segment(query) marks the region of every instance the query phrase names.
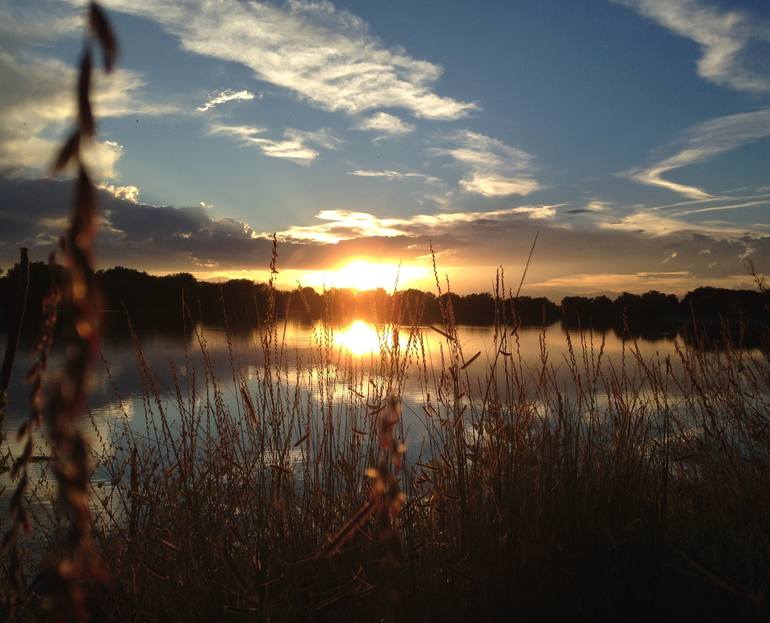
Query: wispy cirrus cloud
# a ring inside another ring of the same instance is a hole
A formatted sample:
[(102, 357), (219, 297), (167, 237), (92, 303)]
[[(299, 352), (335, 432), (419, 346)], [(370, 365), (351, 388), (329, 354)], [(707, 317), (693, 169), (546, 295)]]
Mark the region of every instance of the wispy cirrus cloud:
[(267, 129), (252, 126), (213, 124), (209, 128), (209, 134), (229, 136), (236, 139), (243, 145), (257, 147), (266, 157), (284, 159), (306, 167), (320, 155), (316, 147), (327, 149), (335, 149), (340, 141), (327, 130), (311, 131), (303, 131), (291, 128), (285, 129), (282, 139), (278, 139), (266, 137)]
[(57, 3), (44, 6), (30, 6), (16, 7), (4, 2), (0, 7), (0, 39), (5, 45), (32, 41), (41, 42), (48, 42), (59, 37), (77, 34), (83, 25), (83, 17), (82, 13), (63, 3)]
[[(681, 218), (691, 213), (687, 212), (672, 214), (664, 214), (646, 209), (638, 209), (620, 217), (611, 217), (600, 219), (597, 224), (599, 229), (631, 232), (641, 235), (659, 237), (687, 232), (723, 238), (738, 238), (750, 235), (767, 235), (770, 231), (770, 225), (760, 223), (740, 225), (734, 223), (714, 220), (695, 223)], [(770, 205), (766, 200), (764, 205)]]
[(700, 0), (613, 0), (618, 3), (626, 6), (677, 34), (692, 40), (700, 45), (702, 54), (697, 63), (697, 71), (700, 76), (718, 85), (744, 91), (764, 93), (770, 92), (770, 68), (766, 62), (770, 38), (770, 21), (739, 9), (721, 10), (711, 3)]
[(449, 157), (466, 169), (466, 173), (460, 180), (459, 185), (464, 191), (490, 197), (514, 195), (526, 195), (542, 188), (534, 176), (535, 170), (534, 159), (532, 155), (518, 148), (506, 144), (501, 141), (479, 133), (468, 130), (463, 130), (446, 135), (443, 146), (432, 148), (431, 152), (435, 155)]
[(225, 103), (235, 101), (248, 101), (253, 100), (258, 97), (261, 99), (261, 94), (257, 95), (248, 90), (242, 90), (236, 91), (229, 88), (213, 93), (205, 103), (201, 106), (195, 109), (200, 112), (205, 112)]
[(321, 148), (329, 150), (337, 150), (344, 142), (328, 129), (324, 128), (312, 131), (307, 131), (290, 128), (285, 131), (284, 135), (295, 140), (313, 144)]
[(374, 170), (358, 169), (348, 173), (348, 175), (359, 177), (381, 178), (392, 181), (396, 180), (415, 179), (420, 179), (429, 183), (438, 183), (442, 181), (439, 178), (421, 173), (415, 172), (404, 172), (392, 170)]
[(373, 35), (364, 21), (349, 12), (335, 8), (330, 2), (294, 0), (281, 6), (260, 2), (212, 2), (193, 0), (183, 3), (170, 3), (159, 0), (112, 0), (108, 5), (116, 10), (152, 19), (178, 38), (186, 51), (242, 64), (250, 69), (256, 78), (290, 90), (306, 101), (327, 110), (357, 114), (376, 108), (399, 108), (425, 119), (457, 119), (467, 116), (477, 109), (477, 105), (437, 94), (432, 88), (442, 73), (442, 68), (434, 63), (414, 58), (401, 48), (387, 46)]
[(696, 125), (686, 131), (674, 145), (678, 148), (674, 154), (647, 166), (625, 171), (624, 175), (640, 183), (665, 188), (695, 200), (707, 199), (714, 197), (704, 189), (671, 181), (662, 176), (671, 171), (707, 160), (725, 152), (733, 150), (745, 144), (770, 137), (770, 107), (748, 113), (740, 113), (712, 119)]
[(400, 118), (394, 115), (383, 112), (378, 112), (363, 119), (357, 124), (356, 129), (375, 132), (381, 135), (396, 137), (411, 133), (415, 129), (413, 125), (405, 122)]

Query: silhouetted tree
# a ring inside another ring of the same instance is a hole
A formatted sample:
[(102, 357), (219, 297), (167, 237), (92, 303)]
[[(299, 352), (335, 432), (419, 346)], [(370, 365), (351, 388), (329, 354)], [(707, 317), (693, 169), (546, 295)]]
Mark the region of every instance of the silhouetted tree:
[[(442, 322), (441, 307), (450, 303), (457, 324), (489, 325), (497, 320), (509, 324), (518, 322), (526, 326), (548, 325), (560, 318), (565, 326), (607, 330), (613, 328), (622, 336), (625, 332), (655, 340), (690, 326), (717, 333), (725, 326), (743, 341), (748, 335), (754, 339), (768, 324), (768, 292), (702, 287), (688, 293), (681, 301), (674, 295), (653, 290), (640, 295), (625, 292), (612, 301), (606, 296), (589, 297), (579, 296), (563, 297), (560, 307), (546, 298), (523, 297), (496, 301), (490, 293), (455, 294), (445, 292), (441, 298), (432, 293), (409, 289), (394, 294), (381, 289), (360, 292), (352, 289), (330, 289), (324, 295), (309, 287), (275, 293), (275, 312), (278, 317), (300, 322), (312, 322), (324, 318), (332, 322), (347, 322), (356, 318), (429, 324)], [(112, 334), (128, 334), (128, 318), (139, 333), (158, 331), (181, 335), (198, 322), (221, 327), (226, 324), (233, 331), (250, 331), (266, 318), (269, 295), (267, 284), (238, 279), (219, 283), (199, 281), (189, 272), (155, 276), (139, 270), (118, 266), (97, 273), (104, 295), (104, 322)], [(23, 328), (25, 332), (36, 331), (40, 322), (40, 305), (51, 279), (49, 266), (41, 261), (30, 264), (29, 310)], [(14, 266), (0, 277), (0, 331), (7, 327), (13, 306), (10, 286), (19, 267)]]

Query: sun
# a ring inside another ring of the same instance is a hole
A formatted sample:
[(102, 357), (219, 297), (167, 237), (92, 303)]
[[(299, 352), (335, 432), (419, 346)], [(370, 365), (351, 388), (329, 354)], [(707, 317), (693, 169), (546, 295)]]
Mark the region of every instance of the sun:
[(375, 262), (364, 259), (358, 258), (346, 262), (334, 270), (326, 271), (309, 271), (304, 280), (305, 284), (315, 287), (338, 288), (349, 288), (362, 291), (380, 288), (388, 290), (392, 289), (397, 285), (401, 287), (410, 287), (428, 276), (428, 271), (426, 267), (415, 265), (401, 265), (394, 263)]

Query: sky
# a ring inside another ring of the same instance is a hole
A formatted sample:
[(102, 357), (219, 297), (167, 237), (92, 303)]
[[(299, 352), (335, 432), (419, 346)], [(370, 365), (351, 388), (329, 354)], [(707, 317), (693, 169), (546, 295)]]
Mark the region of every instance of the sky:
[[(698, 286), (752, 287), (745, 260), (770, 273), (770, 4), (765, 0), (632, 0), (400, 1), (326, 1), (104, 0), (121, 48), (117, 73), (97, 76), (94, 99), (100, 132), (87, 157), (101, 187), (102, 223), (96, 255), (101, 266), (125, 265), (155, 273), (190, 272), (205, 280), (238, 277), (265, 280), (276, 234), (280, 285), (375, 287), (433, 287), (432, 247), (441, 280), (457, 292), (490, 291), (499, 267), (515, 290), (536, 235), (537, 239), (523, 293), (552, 296), (658, 290), (681, 293)], [(12, 264), (20, 246), (28, 246), (33, 259), (45, 259), (66, 222), (71, 187), (66, 177), (51, 178), (50, 163), (73, 118), (75, 69), (83, 41), (84, 3), (80, 0), (0, 0), (0, 221), (0, 267)]]

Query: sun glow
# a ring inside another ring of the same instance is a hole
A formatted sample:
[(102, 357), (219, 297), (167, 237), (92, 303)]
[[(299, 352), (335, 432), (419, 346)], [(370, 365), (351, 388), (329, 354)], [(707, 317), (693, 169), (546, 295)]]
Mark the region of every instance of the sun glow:
[[(361, 320), (357, 320), (344, 327), (334, 331), (334, 343), (355, 356), (376, 355), (380, 353), (382, 349), (389, 349), (393, 347), (395, 339), (391, 328), (386, 326), (379, 329), (374, 325)], [(406, 335), (398, 334), (399, 347), (405, 348), (407, 344)]]
[(380, 348), (380, 336), (375, 327), (370, 324), (360, 320), (356, 320), (348, 326), (336, 331), (334, 335), (334, 341), (337, 346), (343, 348), (356, 356), (360, 356), (379, 352)]
[(417, 287), (420, 281), (425, 279), (430, 275), (428, 270), (425, 266), (411, 265), (400, 265), (393, 263), (379, 263), (361, 259), (354, 259), (333, 270), (327, 271), (307, 271), (302, 284), (317, 288), (350, 288), (358, 290), (368, 290), (380, 288), (391, 290), (397, 285), (401, 287)]

